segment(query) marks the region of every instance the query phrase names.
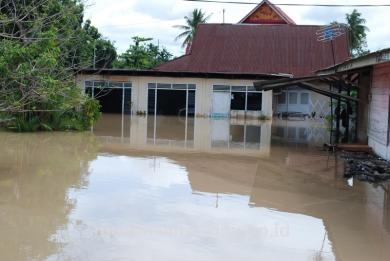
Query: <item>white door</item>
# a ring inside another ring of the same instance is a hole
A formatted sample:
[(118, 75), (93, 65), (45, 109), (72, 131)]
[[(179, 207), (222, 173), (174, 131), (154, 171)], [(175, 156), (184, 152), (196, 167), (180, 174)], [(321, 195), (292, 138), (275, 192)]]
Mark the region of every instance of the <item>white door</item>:
[(212, 116), (221, 117), (228, 117), (230, 114), (230, 108), (231, 96), (229, 92), (213, 92), (213, 97), (212, 112)]

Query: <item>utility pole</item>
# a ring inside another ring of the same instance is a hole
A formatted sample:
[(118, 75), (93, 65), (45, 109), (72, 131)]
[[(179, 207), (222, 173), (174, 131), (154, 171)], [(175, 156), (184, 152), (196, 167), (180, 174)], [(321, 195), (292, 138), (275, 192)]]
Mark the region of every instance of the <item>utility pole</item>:
[(96, 43), (94, 40), (93, 53), (93, 68), (95, 71), (96, 67)]

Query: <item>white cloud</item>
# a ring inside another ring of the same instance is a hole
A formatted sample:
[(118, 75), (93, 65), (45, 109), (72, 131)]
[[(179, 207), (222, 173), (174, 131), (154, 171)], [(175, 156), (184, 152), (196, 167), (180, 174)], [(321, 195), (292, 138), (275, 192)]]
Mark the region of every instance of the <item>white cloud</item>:
[[(85, 19), (91, 19), (93, 25), (97, 27), (104, 36), (115, 42), (119, 52), (125, 51), (131, 42), (131, 37), (136, 36), (153, 37), (155, 42), (163, 46), (176, 55), (181, 55), (184, 51), (174, 39), (181, 32), (172, 25), (182, 24), (184, 16), (189, 14), (195, 8), (200, 8), (208, 14), (212, 13), (209, 23), (221, 23), (223, 19), (223, 9), (225, 9), (225, 23), (236, 23), (253, 9), (256, 5), (191, 2), (179, 0), (134, 0), (130, 1), (112, 0), (90, 0), (86, 12)], [(366, 25), (370, 30), (367, 35), (368, 47), (373, 51), (384, 48), (390, 47), (390, 38), (386, 25), (390, 23), (390, 7), (359, 7), (358, 10), (367, 21)], [(344, 8), (280, 6), (297, 24), (327, 24), (332, 21), (344, 22), (346, 13), (352, 12), (353, 8), (348, 7)], [(273, 3), (302, 3), (367, 4), (367, 0), (346, 0), (342, 2), (325, 0), (302, 0), (298, 1), (274, 0)], [(369, 4), (389, 4), (384, 0), (371, 0)], [(238, 0), (242, 2), (249, 2), (246, 0)]]

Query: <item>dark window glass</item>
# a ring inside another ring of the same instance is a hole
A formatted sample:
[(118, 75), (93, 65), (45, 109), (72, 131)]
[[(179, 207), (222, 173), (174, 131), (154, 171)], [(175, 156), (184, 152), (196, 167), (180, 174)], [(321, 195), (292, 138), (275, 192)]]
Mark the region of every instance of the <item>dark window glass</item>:
[(300, 94), (301, 100), (301, 104), (309, 104), (309, 94), (307, 93), (302, 93)]
[(85, 93), (89, 96), (92, 97), (92, 88), (90, 87), (86, 87), (85, 89)]
[(196, 85), (194, 84), (188, 84), (188, 89), (193, 90), (197, 89), (196, 88)]
[(108, 85), (109, 87), (114, 88), (122, 88), (123, 86), (123, 82), (116, 82), (110, 81)]
[(172, 89), (186, 90), (187, 86), (186, 84), (173, 84), (172, 87)]
[(297, 104), (298, 100), (297, 102), (298, 96), (296, 92), (290, 92), (289, 95), (289, 104)]
[(213, 88), (214, 91), (230, 91), (230, 86), (224, 85), (214, 85)]
[(262, 93), (252, 93), (248, 92), (247, 97), (247, 110), (252, 111), (260, 111), (262, 108)]
[(190, 90), (189, 92), (188, 90), (188, 114), (190, 115), (194, 115), (195, 113), (195, 92), (194, 90)]
[(106, 82), (104, 81), (94, 81), (94, 87), (105, 87), (106, 86)]
[(155, 89), (149, 89), (148, 92), (148, 114), (154, 114), (155, 110)]
[(157, 88), (160, 89), (171, 89), (171, 84), (159, 83), (157, 83)]
[(281, 92), (280, 95), (276, 96), (278, 97), (278, 103), (281, 104), (286, 104), (286, 94), (285, 92)]
[(156, 84), (154, 83), (148, 83), (148, 88), (151, 89), (155, 89), (156, 88)]
[(246, 90), (246, 86), (232, 86), (232, 91), (241, 91), (245, 92)]
[(231, 110), (245, 110), (245, 93), (243, 92), (232, 92), (231, 95)]

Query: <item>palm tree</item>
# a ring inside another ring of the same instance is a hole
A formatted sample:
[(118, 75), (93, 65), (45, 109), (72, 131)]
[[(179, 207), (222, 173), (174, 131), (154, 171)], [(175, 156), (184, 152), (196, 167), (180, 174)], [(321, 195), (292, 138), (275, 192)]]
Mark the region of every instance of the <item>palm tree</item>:
[(192, 12), (189, 17), (187, 16), (184, 17), (185, 21), (185, 25), (177, 25), (173, 26), (182, 30), (184, 31), (178, 35), (175, 40), (177, 41), (178, 40), (184, 38), (182, 45), (183, 48), (187, 45), (191, 43), (195, 34), (198, 25), (202, 23), (206, 23), (208, 19), (209, 19), (211, 15), (205, 16), (207, 15), (201, 11), (203, 10), (195, 8)]
[(367, 22), (355, 8), (351, 14), (346, 14), (346, 20), (349, 26), (350, 40), (350, 46), (352, 53), (354, 57), (360, 56), (367, 53), (368, 51), (369, 50), (365, 49), (367, 47), (366, 36), (366, 31), (370, 31), (369, 30), (366, 26), (363, 25)]

